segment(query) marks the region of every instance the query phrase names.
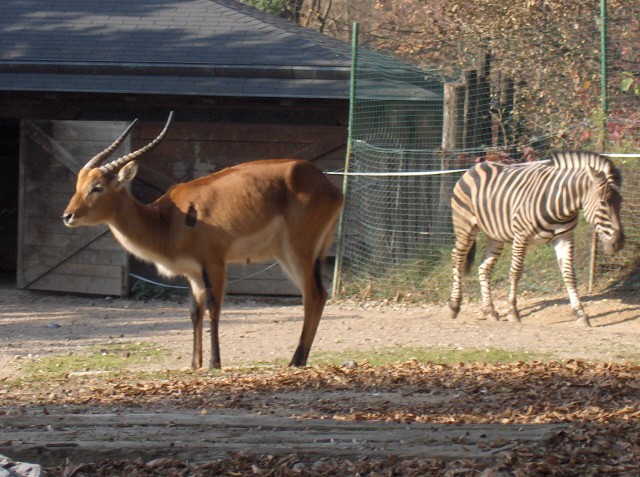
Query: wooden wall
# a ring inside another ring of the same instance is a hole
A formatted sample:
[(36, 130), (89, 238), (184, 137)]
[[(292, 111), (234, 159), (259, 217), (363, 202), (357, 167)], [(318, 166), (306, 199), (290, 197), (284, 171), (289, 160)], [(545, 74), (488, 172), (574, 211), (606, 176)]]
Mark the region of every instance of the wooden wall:
[(108, 145), (121, 131), (125, 123), (61, 121), (26, 121), (21, 123), (18, 252), (16, 281), (19, 288), (92, 294), (113, 295), (122, 295), (128, 292), (128, 257), (105, 226), (73, 229), (66, 228), (61, 220), (62, 214), (75, 189), (75, 174), (93, 154)]
[[(269, 98), (229, 98), (189, 97), (174, 95), (133, 95), (82, 93), (66, 93), (0, 92), (0, 118), (22, 119), (20, 154), (20, 224), (18, 234), (18, 286), (51, 290), (106, 294), (128, 293), (129, 272), (139, 272), (153, 279), (158, 279), (154, 268), (128, 257), (105, 229), (82, 228), (72, 230), (74, 234), (90, 234), (83, 238), (62, 237), (68, 231), (59, 218), (74, 190), (75, 172), (96, 152), (107, 145), (136, 117), (141, 118), (131, 137), (131, 149), (142, 146), (157, 135), (171, 109), (175, 111), (176, 119), (163, 143), (143, 161), (133, 191), (143, 202), (151, 202), (173, 184), (195, 178), (237, 163), (264, 158), (296, 157), (310, 160), (326, 171), (343, 169), (347, 131), (348, 102), (344, 100)], [(297, 294), (298, 292), (277, 266), (252, 265), (233, 268), (229, 274), (229, 293)], [(45, 137), (56, 141), (38, 141), (28, 133), (27, 122), (41, 125)], [(65, 122), (68, 133), (53, 132), (52, 125), (29, 118), (42, 118)], [(71, 126), (84, 123), (98, 128), (83, 133)], [(83, 248), (86, 241), (95, 240), (86, 251), (80, 252), (72, 247)], [(98, 264), (117, 267), (119, 271), (98, 269)], [(78, 282), (83, 291), (69, 284), (74, 281)], [(55, 148), (56, 142), (71, 158)], [(102, 280), (86, 279), (87, 276), (106, 278)], [(55, 270), (55, 275), (49, 275), (47, 268)], [(334, 177), (335, 182), (341, 187), (341, 179)], [(98, 239), (96, 233), (106, 235)], [(65, 141), (78, 142), (75, 146)]]

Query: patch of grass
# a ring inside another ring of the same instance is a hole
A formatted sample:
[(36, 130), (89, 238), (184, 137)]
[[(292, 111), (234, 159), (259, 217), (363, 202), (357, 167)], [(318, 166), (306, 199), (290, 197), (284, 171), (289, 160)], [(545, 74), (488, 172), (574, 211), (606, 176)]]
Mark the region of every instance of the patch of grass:
[(492, 348), (486, 349), (463, 349), (407, 347), (403, 348), (390, 348), (374, 351), (345, 351), (337, 353), (329, 352), (313, 353), (310, 364), (328, 364), (341, 365), (352, 360), (359, 363), (366, 362), (375, 366), (399, 363), (414, 359), (420, 362), (429, 362), (446, 364), (461, 363), (474, 363), (478, 362), (487, 363), (504, 363), (539, 360), (548, 360), (553, 357), (540, 353), (532, 353), (525, 351), (510, 351)]
[(640, 351), (633, 349), (627, 349), (629, 350), (622, 351), (614, 355), (614, 360), (617, 361), (635, 365), (640, 365)]
[(135, 280), (131, 288), (131, 297), (134, 299), (147, 302), (151, 300), (169, 300), (177, 297), (184, 298), (188, 297), (188, 290), (179, 288), (168, 287), (152, 284), (139, 280)]
[(149, 360), (156, 359), (162, 354), (162, 350), (156, 345), (152, 343), (122, 343), (118, 344), (97, 345), (90, 347), (86, 352), (42, 357), (23, 362), (22, 373), (25, 379), (53, 379), (73, 373), (94, 372), (115, 372), (141, 364)]
[[(453, 243), (453, 239), (450, 244), (425, 249), (421, 258), (395, 266), (391, 266), (384, 272), (379, 272), (385, 264), (376, 262), (376, 270), (358, 276), (350, 275), (348, 269), (342, 279), (341, 296), (357, 299), (396, 299), (411, 302), (443, 302), (448, 299), (451, 289), (451, 279), (452, 275), (450, 254)], [(524, 272), (519, 283), (519, 294), (526, 290), (536, 293), (562, 293), (565, 289), (553, 246), (542, 244), (536, 244), (529, 247), (525, 256)], [(587, 284), (591, 250), (592, 227), (581, 217), (574, 235), (576, 243), (574, 257), (578, 286)], [(476, 256), (470, 275), (463, 277), (464, 298), (480, 299), (480, 288), (478, 280), (478, 269), (486, 249), (486, 236), (481, 232), (478, 236)], [(496, 295), (507, 292), (509, 287), (509, 273), (511, 262), (511, 245), (507, 244), (493, 271), (492, 287)]]

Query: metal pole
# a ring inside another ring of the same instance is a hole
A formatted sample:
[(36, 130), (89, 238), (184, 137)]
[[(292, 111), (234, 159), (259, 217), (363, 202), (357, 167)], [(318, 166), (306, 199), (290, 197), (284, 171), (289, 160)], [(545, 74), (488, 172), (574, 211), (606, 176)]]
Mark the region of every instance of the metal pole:
[(601, 38), (600, 47), (601, 79), (601, 106), (603, 118), (603, 135), (602, 152), (605, 152), (606, 138), (606, 125), (608, 113), (608, 101), (607, 86), (608, 82), (607, 61), (607, 0), (600, 0), (600, 40)]
[[(607, 0), (600, 0), (600, 55), (601, 77), (601, 113), (600, 152), (606, 152), (607, 136), (608, 104), (607, 84), (608, 84), (607, 59)], [(597, 254), (597, 235), (594, 229), (592, 234), (591, 255), (589, 271), (589, 275), (588, 292), (591, 293), (593, 289), (596, 274)]]
[(344, 226), (346, 211), (346, 202), (348, 190), (349, 172), (352, 149), (353, 122), (354, 118), (356, 87), (357, 80), (358, 48), (359, 24), (355, 21), (352, 25), (351, 60), (350, 89), (349, 94), (349, 118), (347, 142), (343, 183), (343, 194), (345, 201), (340, 216), (338, 227), (338, 239), (336, 251), (336, 261), (334, 266), (334, 270), (332, 290), (332, 297), (338, 297), (341, 283), (342, 262), (344, 250)]

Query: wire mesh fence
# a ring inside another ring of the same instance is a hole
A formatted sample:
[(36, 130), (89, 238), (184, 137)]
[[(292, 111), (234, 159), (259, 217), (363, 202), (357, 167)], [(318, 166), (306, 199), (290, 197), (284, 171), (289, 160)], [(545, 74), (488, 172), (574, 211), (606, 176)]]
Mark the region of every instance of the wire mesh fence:
[[(631, 12), (624, 10), (609, 15), (608, 107), (604, 106), (592, 79), (598, 77), (600, 64), (591, 57), (581, 66), (589, 71), (590, 82), (584, 85), (580, 106), (562, 120), (560, 111), (549, 114), (550, 120), (542, 123), (540, 114), (528, 115), (534, 88), (541, 111), (562, 104), (562, 92), (548, 89), (549, 104), (545, 104), (545, 85), (538, 81), (531, 87), (512, 76), (513, 68), (502, 68), (506, 58), (496, 56), (495, 50), (480, 49), (473, 64), (454, 77), (444, 75), (444, 68), (426, 71), (389, 55), (380, 55), (358, 46), (356, 57), (346, 181), (346, 200), (334, 293), (391, 298), (400, 296), (439, 301), (447, 297), (451, 280), (450, 254), (453, 243), (450, 209), (451, 191), (462, 172), (479, 161), (524, 162), (545, 158), (552, 149), (586, 149), (615, 154), (640, 154), (640, 93), (637, 89), (637, 53), (640, 49), (640, 29), (626, 28), (623, 23)], [(640, 196), (640, 157), (612, 156), (623, 172), (624, 222), (627, 239), (625, 251), (613, 258), (604, 257), (597, 246), (592, 249), (592, 229), (582, 222), (576, 232), (576, 266), (581, 287), (592, 286), (595, 290), (610, 286), (640, 287), (637, 258), (640, 245)], [(561, 291), (563, 285), (552, 248), (544, 247), (528, 253), (522, 287), (545, 292)], [(598, 33), (599, 18), (585, 16), (576, 20), (578, 30), (588, 27), (591, 36)], [(497, 281), (507, 281), (509, 249), (494, 274)], [(531, 51), (520, 50), (530, 67), (539, 61), (541, 69), (552, 60), (543, 56), (531, 57)], [(555, 80), (546, 87), (559, 88)]]

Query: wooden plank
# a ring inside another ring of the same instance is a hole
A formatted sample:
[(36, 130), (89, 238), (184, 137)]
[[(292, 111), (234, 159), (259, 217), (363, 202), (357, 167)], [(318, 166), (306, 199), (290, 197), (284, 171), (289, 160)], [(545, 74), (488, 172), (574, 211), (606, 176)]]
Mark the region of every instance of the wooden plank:
[(123, 288), (123, 281), (122, 277), (114, 278), (108, 278), (96, 277), (96, 279), (89, 279), (84, 276), (79, 276), (63, 274), (59, 274), (51, 272), (41, 278), (31, 289), (46, 291), (64, 292), (95, 295), (105, 295), (122, 296), (126, 294), (127, 290)]
[(22, 122), (22, 126), (32, 141), (37, 144), (53, 157), (66, 166), (67, 168), (76, 174), (83, 164), (79, 164), (77, 159), (63, 147), (50, 138), (47, 134), (43, 132), (39, 125), (34, 122), (26, 120)]
[[(45, 241), (41, 241), (41, 235), (33, 234), (34, 240), (32, 244), (27, 241), (23, 241), (26, 246), (36, 245), (37, 246), (50, 247), (59, 250), (59, 254), (67, 253), (67, 257), (71, 257), (76, 253), (87, 248), (96, 248), (107, 251), (116, 252), (121, 252), (124, 250), (108, 230), (104, 230), (104, 233), (96, 236), (94, 240), (88, 240), (94, 236), (90, 234), (79, 238), (77, 243), (83, 245), (80, 247), (69, 248), (69, 235), (62, 233), (56, 233), (52, 232), (48, 233)], [(100, 245), (92, 245), (97, 243)], [(88, 231), (92, 229), (85, 229)]]
[[(59, 142), (71, 142), (75, 144), (80, 144), (84, 143), (91, 144), (100, 143), (105, 144), (98, 152), (110, 144), (128, 127), (128, 123), (120, 121), (86, 121), (59, 120), (51, 122), (52, 135)], [(118, 149), (114, 154), (119, 152), (126, 153), (129, 149), (128, 147), (124, 149)]]
[[(76, 463), (108, 460), (169, 458), (195, 462), (214, 461), (225, 457), (230, 452), (276, 455), (300, 454), (338, 458), (364, 459), (368, 456), (379, 457), (438, 459), (465, 461), (495, 462), (502, 453), (516, 445), (534, 446), (569, 428), (567, 423), (537, 424), (450, 424), (355, 421), (338, 421), (330, 419), (299, 419), (294, 416), (262, 415), (255, 411), (218, 409), (208, 414), (197, 413), (190, 409), (157, 413), (65, 414), (9, 416), (2, 419), (9, 432), (10, 444), (0, 448), (0, 452), (11, 455), (12, 459), (54, 466), (66, 458)], [(53, 426), (56, 432), (42, 432), (48, 426)]]
[(64, 230), (57, 233), (42, 233), (25, 231), (23, 243), (26, 245), (37, 245), (46, 246), (59, 249), (59, 258), (65, 259), (72, 255), (78, 251), (99, 239), (104, 235), (110, 233), (107, 228), (99, 226), (95, 228), (85, 228), (74, 230), (75, 234), (64, 234)]
[(298, 158), (313, 161), (337, 149), (346, 147), (346, 137), (334, 135), (329, 137), (328, 137), (300, 149), (295, 152), (295, 157)]
[(226, 293), (230, 295), (244, 295), (267, 296), (301, 296), (301, 294), (297, 287), (290, 281), (285, 280), (268, 282), (264, 280), (248, 280), (237, 283), (232, 283), (227, 286)]
[[(254, 123), (250, 124), (244, 123), (206, 123), (176, 122), (171, 125), (165, 139), (166, 142), (177, 141), (225, 141), (245, 143), (252, 142), (270, 142), (274, 141), (295, 142), (315, 142), (314, 138), (332, 135), (341, 135), (346, 138), (347, 131), (345, 126), (277, 124)], [(138, 148), (157, 136), (164, 124), (160, 122), (145, 122), (138, 124), (133, 134), (134, 140), (133, 149)]]
[(152, 187), (162, 194), (178, 182), (172, 178), (143, 163), (139, 163), (139, 169), (135, 179)]
[[(122, 250), (109, 251), (98, 249), (86, 248), (72, 256), (68, 260), (56, 266), (60, 267), (64, 264), (80, 264), (93, 267), (108, 266), (117, 266), (121, 267), (125, 265), (127, 260), (123, 258)], [(51, 267), (52, 259), (58, 258), (58, 250), (54, 248), (44, 247), (33, 247), (31, 254), (24, 254), (29, 258), (25, 258), (25, 263), (31, 263), (36, 262), (43, 266), (47, 266)]]
[[(49, 219), (50, 226), (57, 227), (64, 227), (62, 220), (62, 216), (68, 202), (68, 197), (66, 201), (62, 202), (54, 200), (48, 201), (45, 193), (42, 197), (37, 199), (37, 203), (34, 199), (28, 205), (27, 203), (25, 213), (30, 219), (31, 217), (38, 218)], [(32, 194), (38, 194), (35, 190)]]
[(93, 264), (81, 262), (72, 263), (68, 262), (64, 262), (53, 268), (44, 264), (36, 259), (25, 260), (25, 278), (32, 281), (31, 285), (37, 286), (37, 284), (48, 272), (57, 274), (78, 276), (85, 277), (91, 277), (96, 279), (109, 278), (120, 278), (123, 272), (123, 268), (122, 264), (111, 265), (97, 264)]

